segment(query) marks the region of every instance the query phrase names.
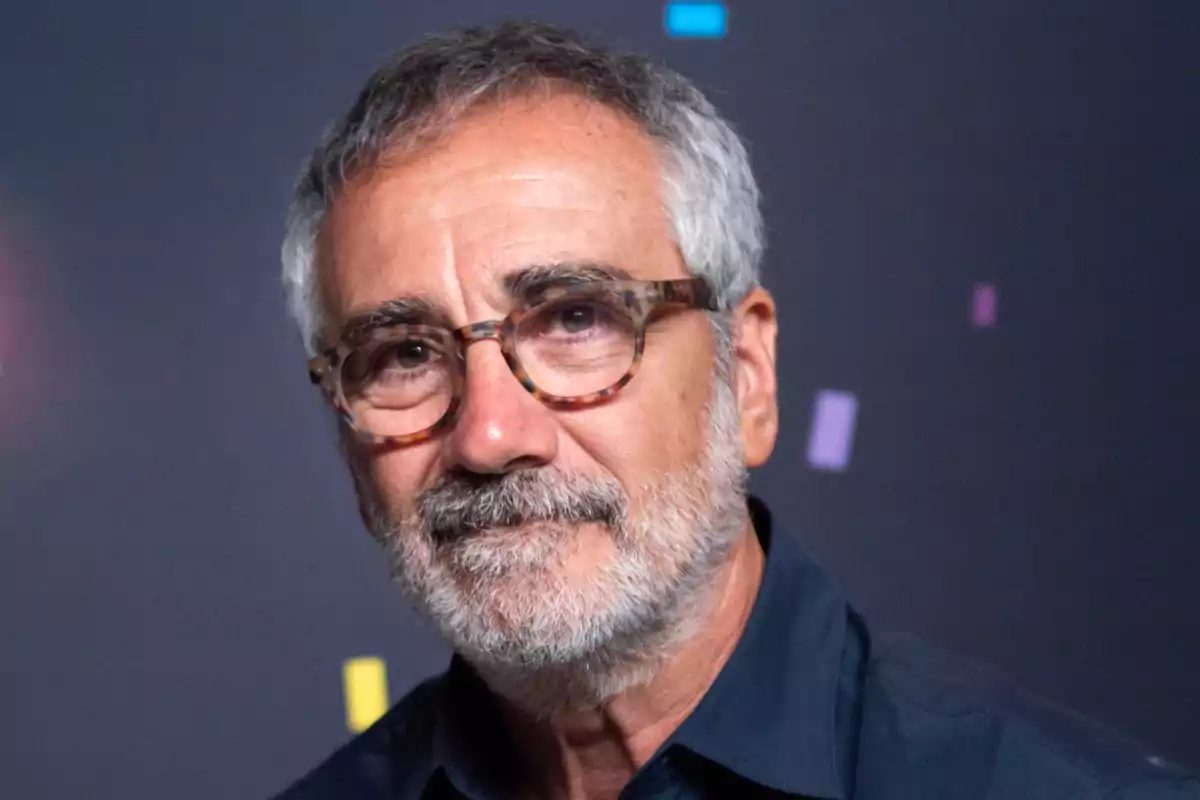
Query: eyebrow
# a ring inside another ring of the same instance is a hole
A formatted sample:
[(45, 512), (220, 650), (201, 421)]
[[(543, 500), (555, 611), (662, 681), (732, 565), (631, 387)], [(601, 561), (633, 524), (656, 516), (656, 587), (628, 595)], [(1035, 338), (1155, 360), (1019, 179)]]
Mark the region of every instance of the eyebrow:
[[(594, 282), (631, 280), (632, 276), (624, 269), (602, 262), (578, 261), (528, 265), (503, 276), (502, 281), (505, 292), (515, 303), (533, 304), (548, 289)], [(443, 308), (426, 297), (420, 295), (396, 298), (352, 315), (342, 327), (341, 340), (350, 343), (362, 340), (376, 330), (403, 324), (420, 324), (452, 329), (449, 316)]]
[(377, 330), (404, 324), (419, 324), (450, 328), (448, 316), (445, 312), (427, 298), (420, 296), (412, 296), (393, 299), (353, 315), (343, 325), (340, 338), (344, 342), (352, 344), (362, 340)]
[(510, 297), (519, 302), (533, 302), (547, 289), (593, 282), (620, 280), (630, 280), (632, 276), (626, 271), (613, 265), (600, 262), (582, 261), (580, 262), (558, 262), (526, 266), (505, 276), (503, 280), (506, 291)]

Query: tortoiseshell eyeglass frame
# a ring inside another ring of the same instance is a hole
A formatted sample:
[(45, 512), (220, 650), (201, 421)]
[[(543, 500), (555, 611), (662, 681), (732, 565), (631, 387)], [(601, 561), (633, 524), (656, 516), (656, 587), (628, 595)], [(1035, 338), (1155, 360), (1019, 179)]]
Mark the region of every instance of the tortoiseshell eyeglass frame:
[[(719, 307), (714, 293), (705, 278), (656, 281), (589, 281), (545, 289), (529, 302), (502, 319), (477, 322), (454, 330), (424, 324), (396, 323), (372, 329), (359, 337), (344, 330), (339, 342), (308, 361), (310, 380), (321, 389), (359, 439), (373, 444), (406, 445), (427, 440), (452, 424), (457, 416), (465, 386), (465, 349), (470, 343), (490, 339), (497, 340), (508, 366), (521, 385), (538, 400), (552, 408), (573, 409), (595, 405), (610, 399), (629, 383), (638, 371), (644, 351), (646, 326), (656, 312), (668, 309), (718, 311)], [(629, 311), (636, 330), (635, 346), (631, 364), (624, 375), (607, 388), (579, 396), (565, 397), (544, 392), (533, 383), (516, 355), (516, 331), (522, 319), (549, 303), (577, 294), (593, 293), (598, 290), (612, 292)], [(424, 430), (402, 435), (381, 435), (358, 429), (344, 396), (340, 368), (355, 351), (380, 339), (392, 339), (399, 327), (407, 332), (444, 340), (448, 352), (455, 352), (459, 361), (447, 410), (438, 420)]]

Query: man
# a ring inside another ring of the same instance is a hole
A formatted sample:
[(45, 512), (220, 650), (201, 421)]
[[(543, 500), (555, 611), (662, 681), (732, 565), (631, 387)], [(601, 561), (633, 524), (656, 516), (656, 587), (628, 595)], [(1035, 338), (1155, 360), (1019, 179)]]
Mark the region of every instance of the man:
[(379, 722), (282, 795), (286, 798), (748, 797), (883, 798), (1200, 798), (1198, 782), (1135, 744), (1070, 714), (1024, 697), (1003, 682), (906, 640), (879, 641), (758, 500), (746, 496), (746, 471), (767, 461), (777, 434), (776, 305), (759, 283), (762, 231), (758, 191), (739, 138), (690, 82), (637, 56), (616, 55), (549, 26), (512, 24), (429, 39), (402, 53), (375, 73), (348, 114), (327, 134), (304, 173), (291, 206), (283, 259), (290, 302), (312, 356), (309, 370), (336, 410), (363, 518), (388, 553), (398, 585), (456, 649), (448, 671), (413, 690)]

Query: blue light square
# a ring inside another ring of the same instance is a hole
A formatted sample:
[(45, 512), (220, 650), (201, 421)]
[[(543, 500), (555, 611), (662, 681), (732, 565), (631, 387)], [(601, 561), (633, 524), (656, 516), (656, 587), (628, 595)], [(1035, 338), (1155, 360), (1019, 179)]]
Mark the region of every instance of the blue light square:
[(664, 23), (667, 34), (677, 38), (721, 38), (726, 34), (727, 12), (723, 2), (669, 2), (665, 8)]

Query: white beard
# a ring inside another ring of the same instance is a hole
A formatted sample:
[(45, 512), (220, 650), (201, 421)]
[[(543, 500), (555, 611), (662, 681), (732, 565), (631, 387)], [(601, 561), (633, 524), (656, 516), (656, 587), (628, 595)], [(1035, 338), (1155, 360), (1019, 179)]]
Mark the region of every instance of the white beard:
[[(662, 662), (693, 634), (711, 603), (715, 582), (746, 522), (746, 469), (741, 446), (739, 414), (731, 383), (718, 373), (708, 411), (708, 447), (699, 464), (657, 477), (630, 498), (614, 478), (586, 478), (543, 467), (511, 473), (481, 486), (465, 487), (457, 483), (427, 491), (413, 512), (402, 517), (386, 513), (365, 481), (355, 477), (366, 524), (388, 551), (394, 578), (410, 601), (437, 626), (446, 640), (483, 676), (490, 686), (530, 713), (541, 716), (560, 709), (592, 707), (653, 677)], [(599, 525), (613, 540), (612, 556), (581, 581), (564, 575), (562, 568), (576, 543), (574, 529), (584, 521)], [(474, 531), (457, 536), (444, 534), (457, 523)], [(504, 519), (523, 521), (508, 528)]]

